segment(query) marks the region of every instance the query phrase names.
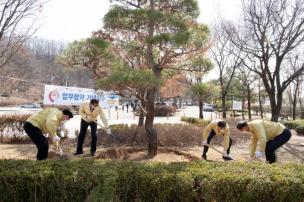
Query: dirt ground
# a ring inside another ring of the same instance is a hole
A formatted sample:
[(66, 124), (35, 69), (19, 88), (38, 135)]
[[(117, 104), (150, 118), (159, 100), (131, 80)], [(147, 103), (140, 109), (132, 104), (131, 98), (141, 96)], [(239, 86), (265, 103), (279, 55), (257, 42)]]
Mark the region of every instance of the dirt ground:
[[(191, 161), (200, 159), (202, 148), (198, 146), (192, 147), (159, 147), (158, 153), (159, 154), (152, 158), (148, 158), (147, 155), (146, 148), (140, 147), (99, 147), (94, 158), (89, 155), (89, 148), (84, 148), (84, 154), (79, 156), (74, 156), (75, 148), (75, 140), (67, 140), (61, 145), (66, 158), (71, 159), (85, 158), (104, 159), (129, 160), (136, 161), (147, 161), (170, 162)], [(291, 162), (304, 163), (304, 137), (293, 135), (290, 141), (278, 150), (277, 153), (278, 162), (283, 163)], [(0, 159), (29, 159), (34, 160), (36, 155), (36, 147), (32, 144), (0, 144)], [(237, 161), (245, 161), (249, 156), (249, 142), (242, 145), (234, 145), (231, 149), (231, 156)], [(209, 161), (222, 161), (222, 155), (213, 149), (209, 149), (207, 156)], [(54, 147), (50, 145), (50, 150), (49, 157), (53, 159), (58, 159), (58, 155), (54, 152)], [(222, 146), (215, 146), (218, 150), (222, 151)]]

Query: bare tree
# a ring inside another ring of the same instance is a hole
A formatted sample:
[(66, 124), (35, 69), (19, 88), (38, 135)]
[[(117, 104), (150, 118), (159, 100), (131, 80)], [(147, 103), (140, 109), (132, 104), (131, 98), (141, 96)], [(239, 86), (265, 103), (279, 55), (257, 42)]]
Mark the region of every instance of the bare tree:
[(247, 94), (243, 98), (243, 104), (246, 96), (247, 99), (248, 117), (248, 118), (250, 121), (252, 117), (251, 110), (251, 104), (252, 96), (253, 86), (256, 85), (255, 80), (256, 79), (254, 74), (246, 68), (246, 65), (242, 65), (237, 73), (237, 77), (240, 81), (244, 89), (244, 93)]
[(283, 97), (283, 93), (292, 81), (296, 79), (304, 70), (304, 65), (299, 66), (295, 72), (284, 80), (282, 77), (283, 63), (286, 59), (286, 55), (304, 42), (304, 0), (294, 0), (290, 1), (282, 0), (242, 0), (243, 12), (244, 12), (243, 21), (239, 26), (240, 30), (227, 25), (226, 29), (230, 34), (233, 43), (245, 53), (256, 63), (250, 70), (256, 73), (262, 80), (270, 100), (272, 119), (272, 121), (278, 121), (282, 107)]
[(214, 31), (214, 43), (211, 49), (211, 56), (215, 63), (219, 71), (219, 80), (221, 88), (222, 110), (222, 114), (223, 118), (226, 118), (226, 97), (236, 70), (242, 63), (242, 59), (240, 57), (239, 49), (235, 49), (234, 45), (229, 41), (229, 38), (224, 29), (223, 24), (215, 26)]
[[(289, 87), (287, 91), (291, 111), (293, 120), (297, 119), (296, 118), (297, 113), (296, 112), (298, 99), (300, 98), (301, 86), (303, 82), (303, 73), (301, 74), (293, 80)], [(302, 58), (301, 57), (300, 59), (298, 54), (291, 54), (287, 61), (289, 67), (286, 72), (286, 75), (287, 77), (293, 74), (300, 68), (303, 64), (304, 63)], [(297, 51), (297, 53), (300, 53), (300, 51)]]
[[(6, 65), (12, 58), (22, 47), (24, 43), (36, 30), (33, 26), (36, 20), (37, 15), (42, 9), (44, 1), (40, 0), (1, 0), (0, 3), (0, 68)], [(24, 26), (27, 24), (28, 25), (26, 29), (21, 30), (21, 25)]]
[(57, 58), (55, 57), (59, 55), (66, 49), (66, 45), (64, 42), (58, 41), (50, 40), (39, 38), (31, 38), (25, 42), (24, 47), (34, 55), (38, 59), (40, 59), (49, 60), (45, 62), (52, 62)]

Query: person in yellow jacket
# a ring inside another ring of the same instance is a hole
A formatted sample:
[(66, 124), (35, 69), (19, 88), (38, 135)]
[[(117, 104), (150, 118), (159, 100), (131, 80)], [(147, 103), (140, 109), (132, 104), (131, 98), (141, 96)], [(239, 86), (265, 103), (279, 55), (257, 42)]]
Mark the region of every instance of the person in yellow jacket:
[(229, 156), (230, 150), (231, 144), (232, 146), (232, 141), (230, 137), (230, 129), (228, 124), (223, 120), (214, 120), (204, 128), (203, 133), (203, 143), (204, 147), (202, 157), (205, 160), (207, 160), (207, 155), (208, 149), (209, 147), (205, 145), (210, 144), (210, 143), (212, 139), (215, 135), (218, 135), (223, 137), (223, 142), (224, 152), (223, 159), (226, 160), (233, 160), (232, 157)]
[(60, 137), (57, 136), (57, 130), (63, 122), (73, 118), (72, 112), (66, 109), (62, 111), (56, 108), (46, 108), (35, 114), (34, 114), (27, 119), (23, 127), (25, 131), (30, 138), (34, 143), (38, 149), (37, 156), (37, 160), (43, 160), (47, 158), (48, 154), (49, 144), (47, 138), (43, 134), (49, 134), (53, 141), (53, 143), (60, 141)]
[(106, 117), (102, 109), (99, 105), (99, 101), (95, 99), (93, 99), (88, 103), (84, 103), (80, 106), (79, 111), (79, 115), (81, 116), (81, 120), (80, 131), (78, 138), (77, 147), (75, 155), (83, 154), (83, 144), (87, 130), (88, 126), (90, 126), (92, 138), (90, 151), (92, 156), (95, 156), (96, 149), (97, 135), (96, 136), (97, 128), (97, 119), (98, 115), (99, 115), (105, 127), (106, 131), (107, 134), (111, 134), (111, 130), (109, 128), (108, 122)]
[[(237, 129), (241, 131), (241, 132), (250, 133), (251, 136), (250, 153), (251, 160), (255, 158), (259, 158), (263, 157), (265, 152), (266, 160), (267, 162), (272, 163), (276, 162), (275, 151), (284, 144), (289, 141), (291, 137), (291, 133), (289, 129), (284, 126), (283, 124), (265, 120), (255, 120), (250, 122), (242, 121), (237, 124)], [(259, 142), (259, 146), (256, 152), (257, 144)]]

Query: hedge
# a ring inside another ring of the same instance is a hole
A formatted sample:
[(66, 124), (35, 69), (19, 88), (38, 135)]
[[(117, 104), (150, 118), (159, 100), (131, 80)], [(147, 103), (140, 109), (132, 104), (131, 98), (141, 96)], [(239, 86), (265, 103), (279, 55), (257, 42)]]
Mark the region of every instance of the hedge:
[[(153, 124), (156, 130), (158, 135), (157, 140), (159, 146), (191, 146), (200, 145), (201, 139), (202, 128), (191, 126), (193, 125), (181, 124)], [(148, 143), (148, 138), (144, 127), (139, 127), (136, 125), (119, 124), (115, 125), (110, 125), (111, 130), (119, 139), (112, 138), (107, 135), (103, 129), (98, 129), (97, 134), (97, 146), (146, 146)], [(90, 131), (87, 131), (86, 139), (85, 140), (84, 145), (89, 147), (91, 144), (91, 136)], [(78, 130), (75, 136), (78, 136)]]
[(208, 125), (211, 121), (212, 120), (206, 120), (198, 118), (188, 117), (183, 116), (182, 118), (181, 116), (181, 121), (193, 124), (198, 126), (202, 126), (204, 127)]
[(144, 163), (83, 160), (77, 161), (46, 161), (42, 162), (7, 160), (1, 160), (0, 165), (0, 201), (6, 202), (19, 201), (74, 201), (149, 201), (195, 201), (273, 201), (304, 201), (304, 166), (298, 164), (272, 165), (253, 163), (249, 164), (243, 163), (212, 162), (200, 161), (189, 163), (174, 163), (170, 164), (160, 163)]
[(165, 106), (155, 106), (155, 116), (165, 117), (166, 116), (173, 116), (174, 114), (177, 110), (177, 108), (172, 106), (168, 106), (164, 105)]
[(294, 129), (297, 133), (297, 134), (302, 135), (304, 135), (304, 120), (291, 120), (289, 121), (284, 121), (282, 122), (286, 127), (290, 129)]

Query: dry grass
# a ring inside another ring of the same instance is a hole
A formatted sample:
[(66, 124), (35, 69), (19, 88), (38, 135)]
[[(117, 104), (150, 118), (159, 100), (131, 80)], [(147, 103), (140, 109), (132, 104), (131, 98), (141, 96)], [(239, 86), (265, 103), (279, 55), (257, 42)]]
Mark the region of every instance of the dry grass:
[(28, 142), (30, 141), (27, 136), (26, 136), (23, 128), (23, 124), (24, 124), (26, 120), (30, 115), (26, 114), (22, 114), (24, 115), (6, 115), (0, 116), (0, 142), (5, 143), (9, 142), (12, 143), (23, 143)]
[[(156, 124), (155, 128), (156, 128), (158, 136), (158, 142), (159, 146), (190, 146), (199, 145), (201, 142), (201, 132), (202, 132), (201, 128), (189, 125), (183, 124)], [(115, 136), (119, 137), (119, 140), (112, 137), (107, 136), (103, 130), (98, 130), (98, 139), (97, 144), (107, 146), (115, 146), (130, 145), (128, 146), (136, 145), (145, 146), (147, 143), (147, 136), (144, 127), (138, 127), (134, 125), (130, 127), (125, 126), (121, 127), (115, 127), (111, 130)], [(87, 137), (85, 141), (85, 146), (90, 146), (90, 142), (91, 140), (89, 131)]]
[[(158, 146), (190, 146), (201, 145), (202, 138), (203, 126), (184, 124), (154, 124), (158, 135)], [(106, 135), (105, 131), (101, 130), (98, 130), (98, 140), (97, 145), (110, 146), (135, 146), (133, 145), (143, 146), (147, 146), (147, 136), (144, 127), (138, 127), (135, 125), (130, 126), (122, 124), (111, 126), (114, 135), (119, 138), (114, 138)], [(0, 116), (0, 142), (5, 143), (28, 143), (30, 141), (24, 132), (23, 125), (29, 115), (9, 115), (9, 116)], [(239, 119), (228, 119), (227, 121), (231, 129), (231, 137), (233, 141), (233, 144), (243, 143), (248, 141), (249, 137), (237, 131), (235, 127)], [(222, 145), (222, 137), (215, 136), (212, 141), (213, 144)], [(88, 133), (85, 142), (85, 146), (90, 146), (91, 142), (91, 138), (88, 130)]]
[[(201, 145), (202, 137), (203, 127), (201, 127), (185, 124), (156, 124), (155, 127), (158, 137), (158, 145), (163, 147), (170, 146), (194, 146)], [(129, 127), (126, 125), (117, 125), (112, 128), (113, 134), (119, 138), (114, 138), (106, 135), (105, 131), (99, 129), (97, 133), (98, 138), (97, 141), (97, 145), (110, 146), (143, 146), (147, 145), (147, 136), (144, 127), (137, 127), (135, 124)], [(235, 124), (239, 121), (234, 119), (227, 122), (231, 127), (231, 137), (233, 141), (233, 144), (240, 144), (248, 141), (250, 137), (237, 131), (235, 128)], [(216, 135), (212, 140), (212, 144), (222, 145), (222, 137)], [(88, 130), (85, 142), (85, 146), (90, 146), (91, 142), (91, 136)]]

